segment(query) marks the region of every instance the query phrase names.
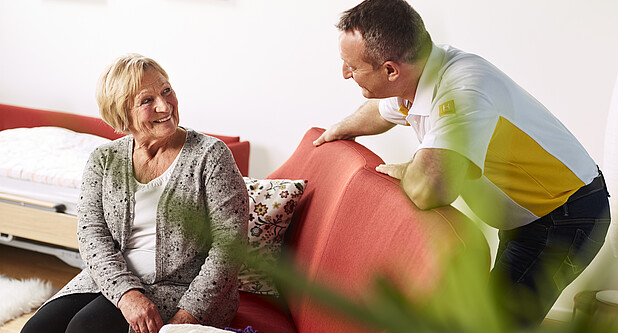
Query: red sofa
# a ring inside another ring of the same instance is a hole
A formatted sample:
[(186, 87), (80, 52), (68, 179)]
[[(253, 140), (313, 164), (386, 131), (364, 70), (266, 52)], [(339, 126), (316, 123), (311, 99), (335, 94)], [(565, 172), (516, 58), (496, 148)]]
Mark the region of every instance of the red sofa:
[[(290, 253), (296, 266), (306, 275), (309, 281), (324, 284), (354, 299), (368, 292), (376, 274), (386, 275), (398, 285), (404, 287), (409, 297), (429, 296), (436, 286), (443, 268), (439, 261), (448, 253), (455, 251), (473, 251), (484, 259), (487, 270), (479, 273), (489, 275), (489, 249), (479, 229), (469, 227), (472, 222), (451, 206), (423, 212), (412, 204), (401, 190), (398, 181), (376, 172), (375, 167), (383, 162), (379, 157), (363, 146), (353, 141), (335, 141), (315, 148), (312, 143), (325, 130), (313, 128), (308, 131), (291, 157), (267, 178), (306, 179), (308, 183), (297, 209), (291, 229), (286, 236)], [(240, 329), (250, 326), (262, 333), (311, 332), (358, 332), (373, 331), (364, 324), (349, 320), (323, 305), (310, 294), (285, 294), (278, 300), (241, 292), (240, 308), (231, 326)], [(466, 242), (472, 239), (483, 242)]]
[[(0, 130), (23, 127), (53, 126), (66, 128), (81, 133), (88, 133), (111, 139), (116, 139), (124, 136), (116, 132), (100, 118), (86, 116), (61, 112), (51, 111), (0, 104)], [(208, 134), (222, 140), (231, 150), (240, 171), (243, 176), (248, 176), (250, 143), (247, 141), (240, 141), (239, 136), (228, 136)]]

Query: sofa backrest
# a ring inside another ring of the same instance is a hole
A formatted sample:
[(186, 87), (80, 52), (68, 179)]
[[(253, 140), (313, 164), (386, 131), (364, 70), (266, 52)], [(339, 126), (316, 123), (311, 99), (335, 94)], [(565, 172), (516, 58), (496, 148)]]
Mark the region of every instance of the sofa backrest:
[[(384, 161), (364, 146), (352, 141), (334, 141), (315, 148), (312, 143), (325, 130), (313, 128), (307, 132), (294, 153), (281, 167), (271, 174), (269, 178), (307, 179), (308, 183), (295, 214), (294, 224), (287, 235), (294, 262), (310, 281), (326, 285), (354, 299), (360, 299), (370, 290), (375, 278), (379, 275), (387, 277), (405, 289), (407, 294), (413, 295), (428, 292), (434, 287), (442, 270), (441, 253), (465, 247), (464, 239), (469, 231), (465, 224), (472, 222), (452, 207), (444, 207), (437, 210), (421, 211), (412, 204), (401, 190), (398, 181), (375, 171), (375, 167)], [(339, 318), (309, 294), (286, 296), (291, 313), (299, 332), (359, 332), (365, 330), (348, 320)], [(486, 253), (489, 262), (489, 249), (483, 248)]]
[[(50, 126), (66, 128), (76, 132), (93, 134), (113, 140), (124, 136), (124, 134), (118, 133), (106, 123), (102, 119), (83, 115), (21, 107), (12, 105), (0, 104), (0, 130), (23, 127), (28, 128), (43, 126)], [(250, 145), (248, 141), (240, 141), (239, 136), (228, 136), (211, 134), (205, 133), (218, 138), (224, 142), (231, 150), (240, 171), (243, 176), (248, 176)]]

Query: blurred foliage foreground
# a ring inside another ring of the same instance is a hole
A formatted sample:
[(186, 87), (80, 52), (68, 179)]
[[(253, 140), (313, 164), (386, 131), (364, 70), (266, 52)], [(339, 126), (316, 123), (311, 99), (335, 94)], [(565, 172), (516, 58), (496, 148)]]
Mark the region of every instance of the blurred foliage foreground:
[(545, 325), (537, 328), (524, 330), (513, 325), (499, 314), (487, 286), (487, 276), (479, 276), (479, 272), (485, 270), (488, 276), (487, 258), (475, 251), (453, 251), (443, 259), (443, 272), (436, 289), (431, 291), (431, 296), (420, 299), (407, 297), (405, 291), (386, 277), (376, 275), (370, 288), (364, 292), (363, 302), (355, 301), (334, 289), (307, 279), (305, 275), (297, 269), (290, 258), (285, 256), (277, 263), (261, 261), (254, 256), (244, 256), (243, 260), (255, 270), (274, 280), (284, 295), (310, 294), (313, 300), (318, 300), (326, 311), (348, 318), (358, 323), (360, 327), (374, 328), (376, 332), (475, 332), (604, 332), (618, 332), (617, 318), (607, 317), (603, 318), (578, 315), (572, 321)]

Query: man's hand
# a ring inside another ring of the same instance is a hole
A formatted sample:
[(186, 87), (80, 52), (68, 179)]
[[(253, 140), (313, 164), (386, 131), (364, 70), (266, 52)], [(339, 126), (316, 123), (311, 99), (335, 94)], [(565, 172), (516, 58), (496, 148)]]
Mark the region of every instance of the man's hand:
[(163, 325), (162, 319), (154, 303), (139, 291), (135, 289), (132, 289), (125, 293), (120, 299), (118, 303), (118, 307), (129, 324), (137, 333), (157, 333)]
[(408, 163), (392, 164), (382, 164), (376, 167), (376, 171), (390, 176), (399, 180), (401, 180), (403, 177), (408, 166), (410, 162), (406, 162)]
[(357, 136), (374, 135), (384, 133), (396, 125), (389, 122), (382, 117), (379, 112), (379, 100), (367, 100), (358, 110), (324, 132), (313, 144), (318, 146), (326, 142), (337, 140), (354, 140)]
[(180, 309), (168, 322), (167, 324), (200, 324), (198, 320), (192, 315), (184, 309)]
[(352, 136), (346, 136), (338, 135), (336, 134), (338, 125), (339, 124), (332, 126), (323, 133), (322, 134), (318, 139), (313, 142), (314, 146), (319, 146), (324, 143), (337, 140), (353, 140), (356, 138)]

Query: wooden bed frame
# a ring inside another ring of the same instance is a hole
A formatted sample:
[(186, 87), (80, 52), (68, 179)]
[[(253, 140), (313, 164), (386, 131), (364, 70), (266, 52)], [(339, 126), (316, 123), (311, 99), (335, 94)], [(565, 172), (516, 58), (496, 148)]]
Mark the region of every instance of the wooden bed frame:
[[(78, 250), (77, 234), (77, 219), (75, 215), (67, 214), (56, 203), (32, 199), (0, 192), (0, 233), (3, 239), (10, 239), (17, 237), (72, 250)], [(122, 137), (104, 122), (97, 118), (61, 112), (41, 110), (0, 104), (0, 130), (23, 127), (53, 126), (66, 128), (77, 132), (93, 134), (113, 140)], [(249, 152), (250, 146), (248, 141), (240, 141), (239, 137), (215, 135), (209, 134), (220, 139), (228, 145), (243, 176), (248, 176)]]
[(50, 202), (35, 200), (29, 198), (0, 193), (0, 229), (0, 233), (7, 235), (19, 237), (72, 249), (78, 249), (76, 232), (77, 228), (77, 218), (73, 215), (56, 212), (53, 208), (55, 204)]

